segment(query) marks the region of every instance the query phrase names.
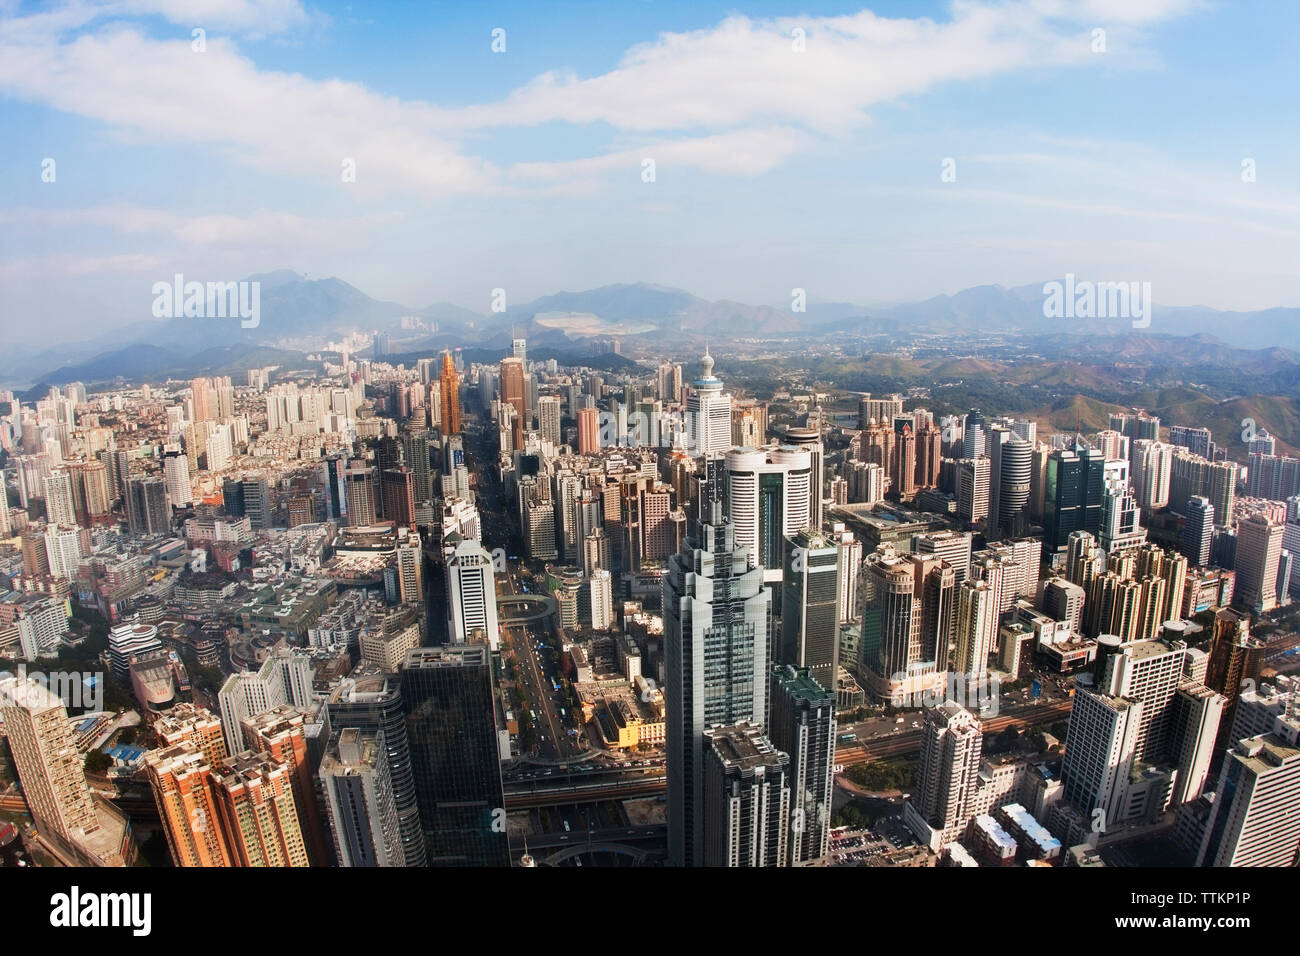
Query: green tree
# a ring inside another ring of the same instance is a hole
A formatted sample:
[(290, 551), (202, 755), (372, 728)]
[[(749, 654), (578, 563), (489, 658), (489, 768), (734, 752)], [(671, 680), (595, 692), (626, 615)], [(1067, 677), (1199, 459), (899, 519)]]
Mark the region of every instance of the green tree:
[(106, 754), (98, 750), (93, 750), (87, 753), (84, 764), (84, 768), (87, 773), (94, 774), (104, 774), (112, 764), (111, 758)]

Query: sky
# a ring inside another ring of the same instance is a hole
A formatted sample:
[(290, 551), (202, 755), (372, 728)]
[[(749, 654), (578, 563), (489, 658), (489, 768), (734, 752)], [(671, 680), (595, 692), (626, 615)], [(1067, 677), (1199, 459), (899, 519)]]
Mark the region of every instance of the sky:
[(756, 304), (788, 305), (796, 287), (815, 301), (899, 302), (991, 283), (1014, 286), (1073, 275), (1101, 281), (1150, 281), (1155, 302), (1243, 310), (1300, 305), (1300, 28), (1300, 5), (1286, 0), (979, 0), (853, 3), (580, 2), (548, 4), (312, 3), (301, 0), (106, 0), (32, 4), (0, 0), (0, 323), (8, 341), (78, 340), (149, 317), (157, 280), (227, 281), (275, 269), (342, 278), (375, 297), (418, 307), (444, 301), (486, 313), (496, 288), (513, 304), (549, 293), (638, 280)]

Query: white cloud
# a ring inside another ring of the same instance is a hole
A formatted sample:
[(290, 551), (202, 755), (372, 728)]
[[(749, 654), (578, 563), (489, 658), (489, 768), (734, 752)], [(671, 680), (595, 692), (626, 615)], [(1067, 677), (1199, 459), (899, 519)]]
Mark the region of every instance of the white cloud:
[[(1174, 15), (1190, 5), (1176, 0), (1136, 2), (1035, 0), (1001, 3), (954, 2), (950, 21), (880, 17), (868, 10), (841, 17), (793, 17), (759, 20), (734, 15), (707, 29), (662, 35), (630, 49), (616, 68), (593, 78), (546, 72), (498, 102), (453, 109), (381, 95), (359, 83), (262, 70), (227, 38), (209, 35), (205, 54), (194, 53), (188, 41), (149, 38), (138, 25), (109, 22), (73, 35), (97, 19), (151, 13), (185, 25), (204, 20), (231, 28), (275, 32), (302, 25), (310, 16), (297, 0), (124, 0), (101, 4), (73, 2), (47, 12), (0, 20), (0, 92), (102, 122), (121, 136), (215, 146), (237, 163), (373, 195), (394, 192), (430, 198), (514, 192), (521, 179), (556, 183), (569, 173), (573, 187), (587, 188), (581, 177), (612, 171), (634, 153), (657, 148), (678, 165), (715, 173), (760, 174), (799, 150), (863, 127), (872, 106), (927, 92), (943, 84), (1034, 68), (1055, 68), (1093, 61), (1085, 30), (1097, 16), (1111, 16), (1120, 32)], [(506, 170), (468, 152), (463, 139), (488, 130), (551, 123), (604, 124), (624, 134), (687, 134), (636, 150), (619, 149), (564, 163), (521, 162)], [(350, 157), (357, 163), (357, 183), (341, 183), (342, 162)], [(796, 28), (805, 31), (806, 49), (796, 53), (791, 36)]]

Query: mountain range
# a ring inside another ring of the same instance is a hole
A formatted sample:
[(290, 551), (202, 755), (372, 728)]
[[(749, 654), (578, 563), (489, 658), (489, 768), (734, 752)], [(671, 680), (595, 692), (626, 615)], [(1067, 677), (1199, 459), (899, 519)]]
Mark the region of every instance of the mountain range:
[(1045, 317), (1043, 284), (1012, 287), (984, 285), (916, 302), (869, 307), (810, 299), (803, 311), (724, 300), (706, 300), (682, 290), (642, 283), (615, 284), (584, 291), (561, 291), (495, 312), (479, 313), (444, 302), (416, 308), (374, 298), (339, 278), (310, 279), (286, 269), (247, 277), (261, 283), (261, 318), (257, 328), (242, 328), (238, 320), (185, 318), (137, 322), (82, 342), (44, 348), (16, 347), (0, 360), (0, 382), (15, 385), (151, 378), (205, 374), (230, 374), (264, 364), (295, 365), (303, 355), (356, 332), (384, 331), (390, 335), (390, 352), (421, 353), (448, 347), (507, 348), (513, 333), (527, 336), (531, 350), (548, 347), (565, 356), (596, 352), (593, 339), (615, 336), (626, 341), (660, 340), (666, 333), (684, 341), (767, 338), (796, 339), (957, 334), (1068, 337), (1085, 349), (1090, 338), (1123, 336), (1136, 356), (1150, 351), (1156, 337), (1196, 336), (1203, 346), (1229, 350), (1282, 348), (1300, 350), (1300, 308), (1275, 308), (1252, 312), (1226, 312), (1203, 307), (1153, 307), (1150, 326), (1135, 330), (1128, 319), (1094, 320)]

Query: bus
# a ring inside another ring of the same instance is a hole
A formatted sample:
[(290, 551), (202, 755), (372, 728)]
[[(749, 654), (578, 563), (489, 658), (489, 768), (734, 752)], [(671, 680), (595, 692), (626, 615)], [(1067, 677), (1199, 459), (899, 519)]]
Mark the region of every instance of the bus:
[(842, 743), (851, 743), (857, 741), (857, 735), (854, 731), (849, 733), (841, 734), (838, 740)]

